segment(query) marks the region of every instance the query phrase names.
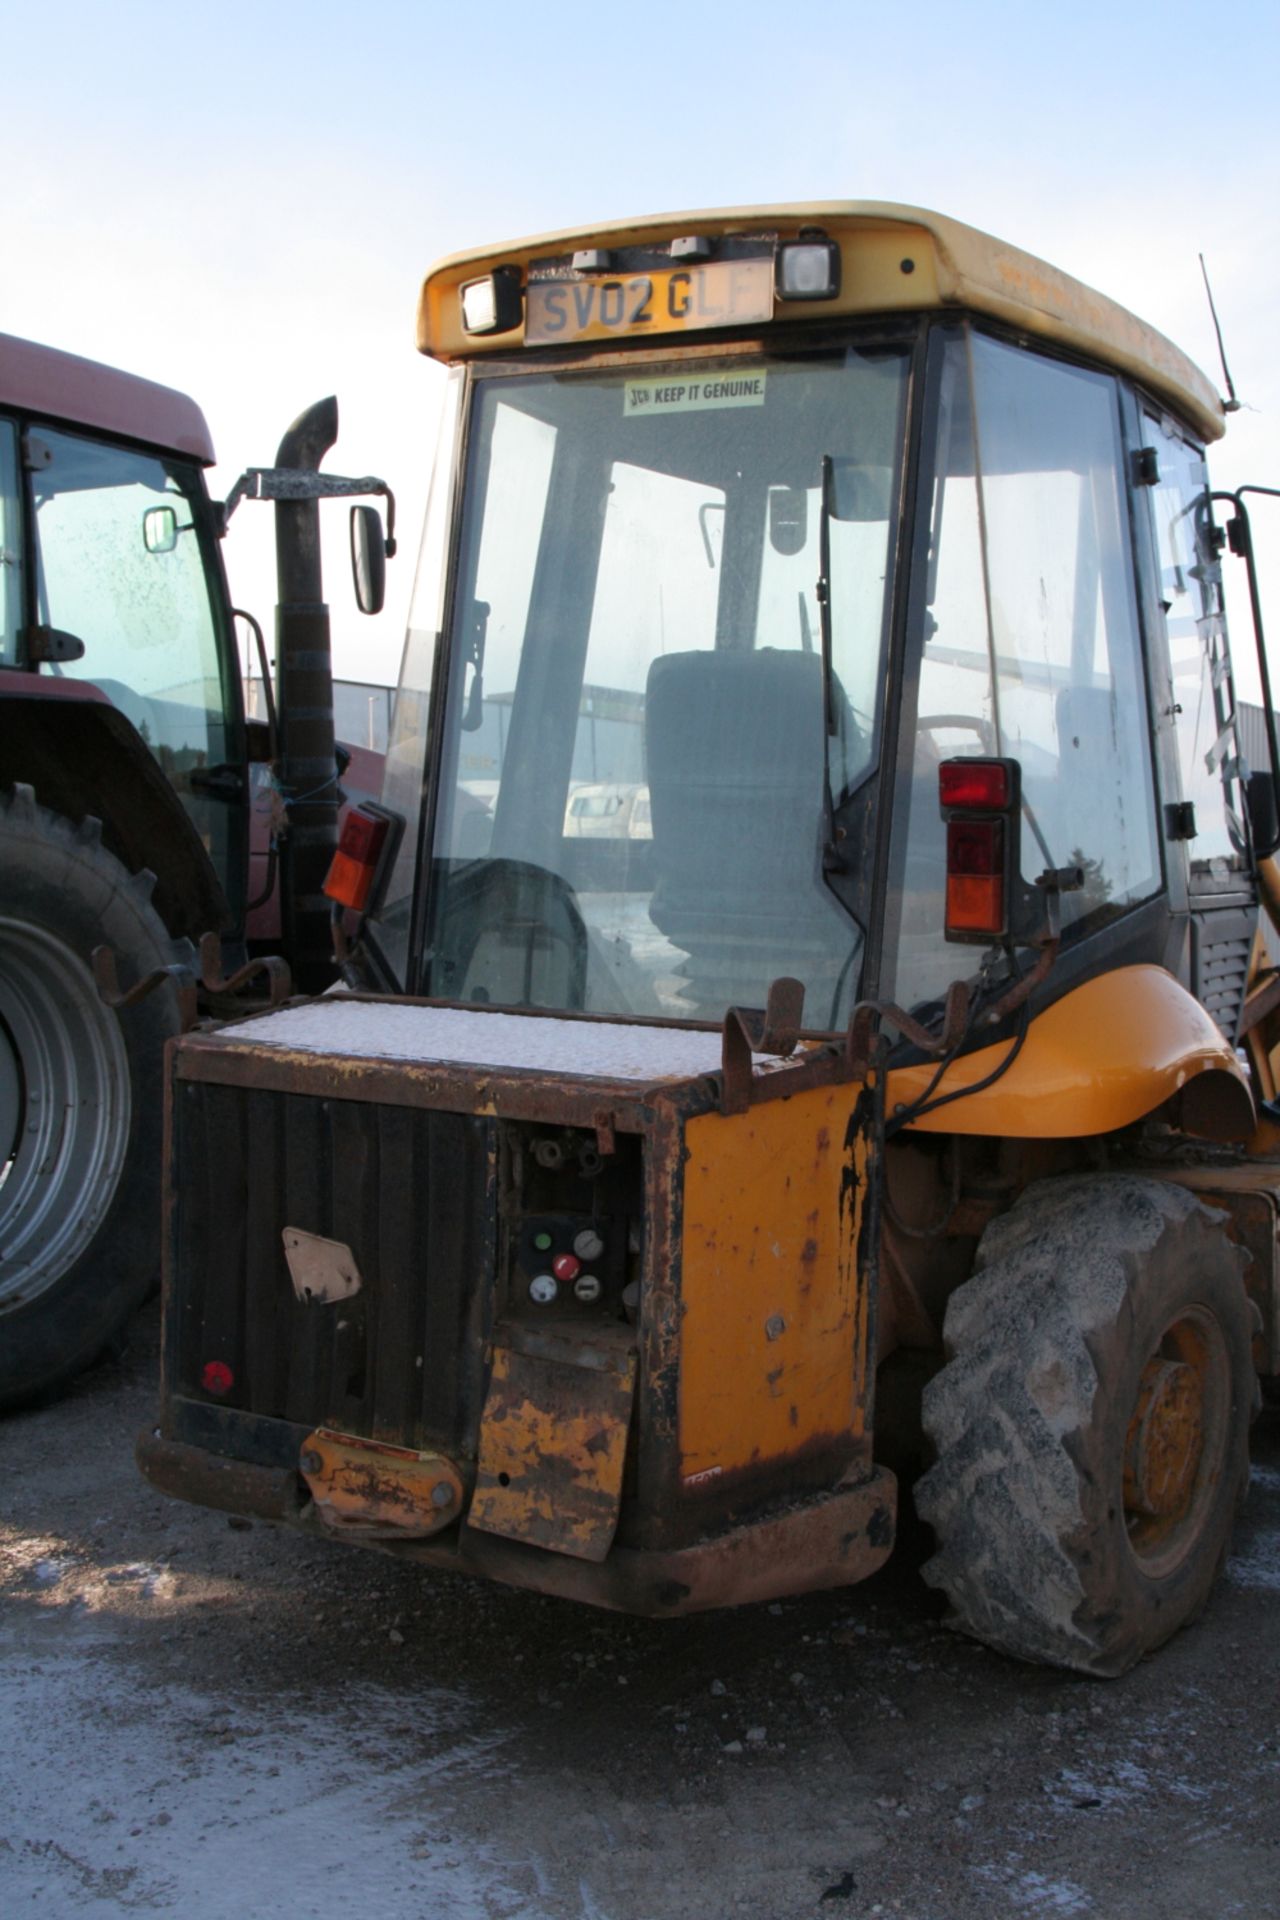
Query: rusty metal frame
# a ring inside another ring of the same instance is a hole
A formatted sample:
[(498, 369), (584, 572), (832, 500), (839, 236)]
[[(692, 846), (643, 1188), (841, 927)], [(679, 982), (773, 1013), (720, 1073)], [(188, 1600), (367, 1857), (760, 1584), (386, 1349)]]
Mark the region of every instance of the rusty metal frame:
[[(452, 1063), (359, 1060), (317, 1052), (259, 1046), (252, 1039), (255, 1017), (233, 1041), (216, 1031), (198, 1031), (173, 1042), (168, 1097), (170, 1130), (174, 1100), (184, 1084), (197, 1083), (337, 1101), (447, 1111), (509, 1121), (576, 1127), (593, 1134), (603, 1154), (618, 1150), (623, 1135), (643, 1143), (643, 1217), (645, 1224), (642, 1281), (645, 1310), (637, 1330), (639, 1403), (645, 1408), (643, 1431), (633, 1439), (617, 1546), (640, 1551), (681, 1551), (711, 1529), (730, 1528), (743, 1507), (783, 1498), (799, 1464), (809, 1485), (822, 1478), (822, 1459), (792, 1456), (748, 1487), (736, 1474), (696, 1487), (681, 1477), (678, 1420), (685, 1129), (688, 1120), (721, 1111), (723, 1077), (716, 1071), (647, 1086), (520, 1069), (491, 1069)], [(839, 1045), (818, 1045), (754, 1078), (753, 1097), (769, 1100), (847, 1080), (846, 1050)], [(162, 1416), (166, 1437), (176, 1443), (198, 1439), (195, 1405), (169, 1395)], [(172, 1173), (166, 1196), (169, 1225), (166, 1235), (167, 1303), (176, 1297), (172, 1276), (177, 1196)], [(739, 1026), (748, 1064), (747, 1032)]]
[[(472, 1530), (464, 1524), (423, 1539), (370, 1538), (367, 1544), (396, 1558), (496, 1579), (511, 1585), (647, 1617), (675, 1617), (723, 1606), (745, 1604), (854, 1583), (879, 1569), (893, 1549), (897, 1483), (888, 1469), (878, 1467), (816, 1499), (784, 1505), (757, 1520), (675, 1547), (655, 1551), (615, 1542), (604, 1561), (592, 1562)], [(137, 1463), (153, 1486), (176, 1497), (333, 1538), (308, 1501), (298, 1471), (223, 1458), (204, 1449), (161, 1437), (148, 1427), (136, 1442)]]

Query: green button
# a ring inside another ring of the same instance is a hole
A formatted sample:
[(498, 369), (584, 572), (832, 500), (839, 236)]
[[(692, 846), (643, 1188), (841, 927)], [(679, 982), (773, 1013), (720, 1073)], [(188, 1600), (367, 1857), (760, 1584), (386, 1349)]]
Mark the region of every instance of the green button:
[(552, 1234), (544, 1231), (535, 1235), (534, 1242), (535, 1248), (540, 1251), (549, 1250), (553, 1244)]

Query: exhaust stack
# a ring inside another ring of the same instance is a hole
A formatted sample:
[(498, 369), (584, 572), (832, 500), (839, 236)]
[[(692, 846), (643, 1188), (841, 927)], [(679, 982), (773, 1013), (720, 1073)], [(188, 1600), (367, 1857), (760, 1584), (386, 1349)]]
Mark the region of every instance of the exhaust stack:
[[(281, 848), (281, 922), (296, 984), (302, 992), (323, 991), (336, 975), (329, 927), (330, 903), (321, 889), (336, 846), (337, 792), (329, 609), (324, 601), (318, 500), (275, 500), (278, 595), (276, 627), (281, 783), (288, 801), (289, 829)], [(277, 467), (315, 472), (338, 436), (337, 398), (330, 397), (314, 404), (296, 419), (283, 436), (276, 457)]]

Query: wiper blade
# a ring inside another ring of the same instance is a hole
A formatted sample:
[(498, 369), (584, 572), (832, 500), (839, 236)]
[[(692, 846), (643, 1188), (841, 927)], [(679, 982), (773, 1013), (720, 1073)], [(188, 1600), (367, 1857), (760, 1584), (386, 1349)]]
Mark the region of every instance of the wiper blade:
[(835, 808), (832, 788), (830, 742), (838, 732), (832, 658), (832, 621), (830, 579), (830, 528), (834, 482), (834, 462), (828, 453), (821, 458), (819, 534), (819, 576), (814, 590), (819, 610), (820, 644), (824, 718), (823, 739), (823, 866), (825, 871), (845, 871), (848, 864), (838, 843), (834, 816)]

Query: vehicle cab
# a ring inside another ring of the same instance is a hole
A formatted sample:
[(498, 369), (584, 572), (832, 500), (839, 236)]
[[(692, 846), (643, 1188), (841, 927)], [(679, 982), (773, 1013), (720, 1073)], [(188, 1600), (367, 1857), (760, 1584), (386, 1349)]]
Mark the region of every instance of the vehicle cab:
[[(839, 1031), (861, 996), (926, 1011), (963, 967), (946, 925), (946, 831), (938, 799), (938, 766), (952, 757), (1007, 757), (1020, 767), (1020, 870), (1013, 885), (1032, 899), (1041, 874), (1080, 869), (1059, 903), (1062, 958), (1042, 993), (1056, 996), (1100, 962), (1156, 961), (1202, 992), (1230, 1031), (1243, 995), (1251, 885), (1218, 561), (1202, 448), (1223, 426), (1218, 396), (1174, 346), (1100, 296), (957, 223), (910, 209), (858, 204), (680, 216), (460, 255), (433, 268), (422, 291), (418, 344), (452, 371), (382, 799), (407, 827), (365, 934), (372, 979), (401, 991), (463, 1002), (717, 1024), (732, 1003), (759, 1005), (780, 973), (803, 981), (807, 1030)], [(652, 837), (632, 833), (630, 797), (646, 788)]]

